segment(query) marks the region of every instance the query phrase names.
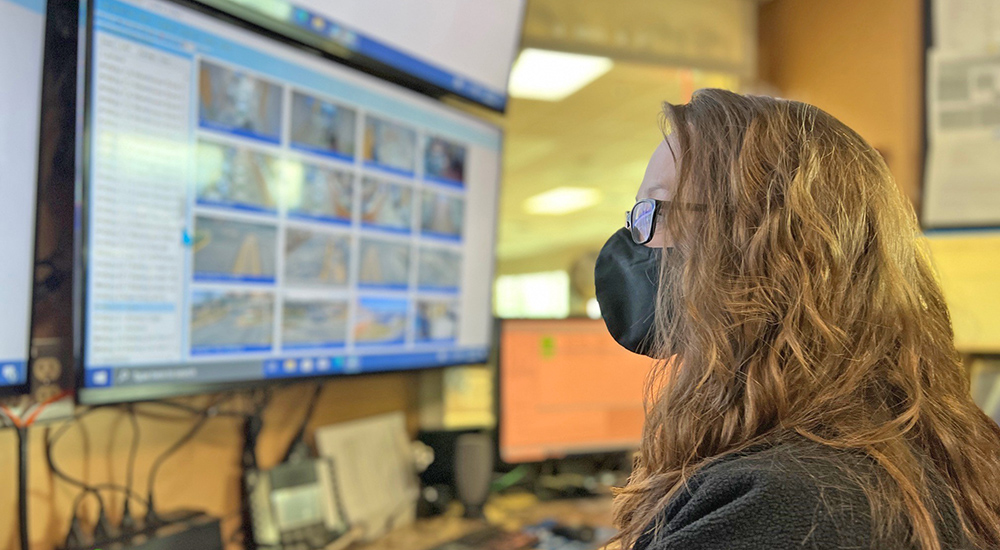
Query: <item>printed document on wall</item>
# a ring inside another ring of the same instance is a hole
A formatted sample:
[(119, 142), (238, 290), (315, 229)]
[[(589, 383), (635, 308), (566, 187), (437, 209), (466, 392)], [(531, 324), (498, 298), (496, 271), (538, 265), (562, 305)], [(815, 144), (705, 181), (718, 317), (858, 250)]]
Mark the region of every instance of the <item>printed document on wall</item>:
[(928, 59), (928, 127), (930, 146), (928, 150), (923, 210), (924, 225), (930, 227), (957, 226), (1000, 226), (1000, 54), (974, 54), (932, 51)]
[(934, 43), (936, 47), (943, 50), (968, 52), (983, 51), (996, 51), (1000, 45), (1000, 3), (995, 0), (934, 0), (933, 9)]

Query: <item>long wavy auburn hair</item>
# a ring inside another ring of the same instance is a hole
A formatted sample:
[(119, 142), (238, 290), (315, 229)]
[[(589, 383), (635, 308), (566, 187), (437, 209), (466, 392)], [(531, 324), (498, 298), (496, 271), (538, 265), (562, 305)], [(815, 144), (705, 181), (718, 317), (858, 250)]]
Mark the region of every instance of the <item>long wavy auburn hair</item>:
[[(659, 513), (695, 472), (718, 457), (755, 445), (801, 437), (869, 457), (876, 465), (880, 482), (863, 486), (870, 502), (874, 537), (909, 532), (910, 546), (924, 550), (941, 550), (931, 489), (933, 480), (956, 510), (966, 536), (980, 548), (1000, 548), (1000, 429), (971, 400), (967, 378), (954, 344), (949, 316), (911, 206), (900, 192), (880, 154), (859, 135), (824, 111), (803, 103), (709, 89), (698, 91), (687, 105), (664, 105), (665, 129), (680, 167), (676, 194), (665, 214), (676, 252), (662, 264), (655, 342), (661, 358), (649, 379), (644, 433), (632, 476), (614, 498), (620, 543), (628, 549), (653, 525)], [(705, 203), (705, 210), (685, 209), (684, 204)], [(661, 313), (673, 311), (671, 323)]]

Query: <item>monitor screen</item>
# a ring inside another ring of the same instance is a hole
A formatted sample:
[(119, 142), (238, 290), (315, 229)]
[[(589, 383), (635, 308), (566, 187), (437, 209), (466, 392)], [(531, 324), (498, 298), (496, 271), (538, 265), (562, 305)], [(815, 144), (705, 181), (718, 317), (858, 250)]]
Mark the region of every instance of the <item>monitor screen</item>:
[(486, 361), (491, 343), (490, 306), (502, 134), (499, 129), (426, 97), (211, 16), (185, 3), (156, 0), (95, 0), (90, 18), (90, 71), (86, 104), (89, 150), (84, 177), (84, 313), (82, 403), (135, 400), (217, 389), (260, 381), (417, 368)]
[(296, 38), (364, 64), (366, 60), (379, 64), (379, 73), (398, 72), (501, 112), (506, 107), (508, 77), (519, 45), (526, 0), (494, 0), (487, 2), (471, 2), (467, 0), (426, 0), (418, 2), (402, 0), (233, 0), (206, 0), (208, 4), (227, 12), (242, 15), (270, 29)]
[(499, 407), (500, 457), (506, 463), (534, 462), (574, 455), (628, 450), (638, 448), (644, 418), (643, 399), (644, 385), (652, 363), (650, 359), (625, 350), (610, 336), (602, 320), (582, 319), (557, 320), (503, 320), (501, 324), (498, 374), (500, 393)]
[(38, 164), (38, 143), (45, 22), (45, 0), (0, 0), (0, 51), (5, 52), (0, 58), (0, 165), (0, 189), (4, 190), (0, 204), (0, 271), (0, 300), (5, 312), (0, 318), (0, 392), (6, 393), (13, 388), (26, 386), (29, 342), (35, 224), (36, 177)]

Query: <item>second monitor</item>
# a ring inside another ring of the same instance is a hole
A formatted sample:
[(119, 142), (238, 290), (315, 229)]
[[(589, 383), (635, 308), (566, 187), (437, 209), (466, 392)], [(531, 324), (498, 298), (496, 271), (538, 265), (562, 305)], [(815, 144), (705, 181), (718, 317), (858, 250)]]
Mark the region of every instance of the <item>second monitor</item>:
[(501, 324), (498, 374), (500, 395), (499, 406), (499, 449), (501, 459), (507, 463), (538, 462), (572, 456), (632, 450), (638, 448), (644, 419), (643, 397), (646, 378), (653, 361), (625, 350), (610, 336), (602, 319), (561, 319), (557, 320), (503, 320)]
[(3, 191), (0, 208), (0, 302), (4, 309), (0, 322), (0, 395), (27, 390), (34, 244), (35, 240), (35, 210), (43, 51), (45, 32), (45, 2), (14, 2), (10, 0), (0, 0), (0, 51), (8, 52), (0, 57), (0, 145), (0, 187)]

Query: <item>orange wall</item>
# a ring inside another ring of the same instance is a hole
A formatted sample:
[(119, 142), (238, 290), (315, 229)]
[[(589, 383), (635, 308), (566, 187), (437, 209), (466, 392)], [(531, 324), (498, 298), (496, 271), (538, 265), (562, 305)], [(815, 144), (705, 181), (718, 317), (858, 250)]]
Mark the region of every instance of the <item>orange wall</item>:
[[(209, 420), (195, 438), (163, 464), (156, 483), (157, 509), (162, 512), (186, 508), (200, 509), (224, 518), (224, 536), (238, 526), (240, 458), (242, 435), (239, 419), (219, 417)], [(72, 476), (82, 477), (92, 484), (108, 482), (123, 483), (131, 438), (131, 428), (127, 416), (120, 408), (107, 408), (84, 417), (59, 440), (53, 455), (58, 466)], [(326, 383), (310, 424), (311, 428), (397, 410), (406, 411), (410, 430), (415, 432), (417, 420), (419, 373), (401, 373), (347, 378)], [(62, 543), (67, 532), (71, 506), (79, 490), (51, 476), (44, 460), (45, 425), (30, 429), (29, 512), (32, 549), (49, 550)], [(263, 468), (277, 464), (300, 423), (314, 385), (300, 384), (277, 390), (266, 413), (257, 456)], [(140, 442), (134, 488), (144, 496), (148, 470), (154, 459), (192, 426), (194, 420), (185, 413), (154, 404), (140, 404)], [(0, 548), (17, 548), (17, 507), (16, 434), (9, 428), (0, 430)], [(120, 515), (121, 499), (119, 494), (103, 494), (114, 523)], [(88, 520), (96, 514), (97, 506), (89, 498), (79, 508)], [(225, 409), (246, 408), (250, 404), (237, 397), (221, 406)], [(203, 396), (181, 400), (186, 404), (201, 407), (211, 398)], [(142, 514), (142, 506), (134, 506), (132, 511)], [(52, 430), (64, 423), (51, 423)]]
[(919, 196), (921, 167), (922, 71), (922, 1), (917, 0), (773, 0), (761, 5), (759, 17), (759, 66), (761, 80), (776, 87), (780, 96), (814, 104), (829, 112), (857, 131), (884, 154), (901, 188), (915, 203)]

